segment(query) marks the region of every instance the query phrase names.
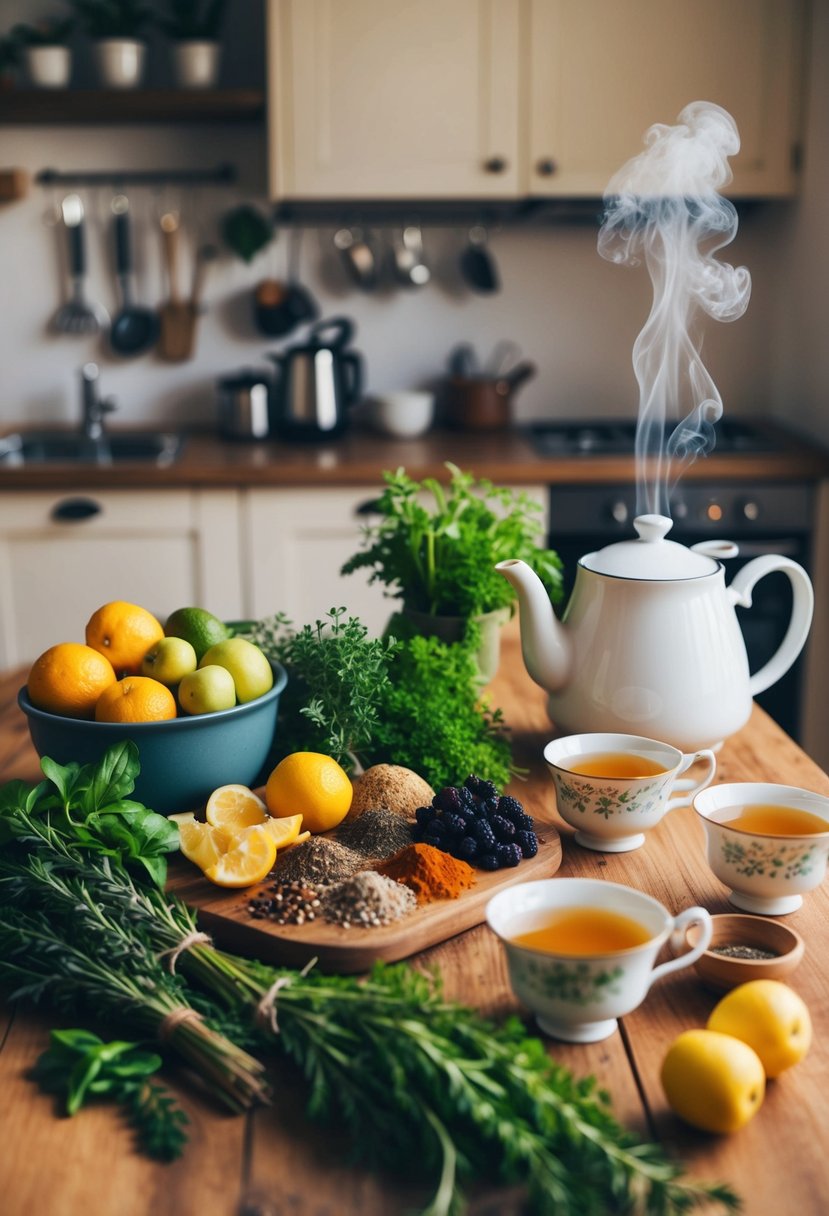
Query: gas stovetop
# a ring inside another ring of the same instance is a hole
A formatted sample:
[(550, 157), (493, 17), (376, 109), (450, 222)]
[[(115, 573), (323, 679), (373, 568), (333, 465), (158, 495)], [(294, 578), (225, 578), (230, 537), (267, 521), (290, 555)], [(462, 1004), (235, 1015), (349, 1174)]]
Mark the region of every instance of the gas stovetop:
[[(554, 420), (529, 423), (521, 428), (530, 443), (539, 454), (550, 457), (561, 456), (588, 457), (617, 455), (634, 456), (636, 422), (632, 420), (599, 419), (595, 420)], [(715, 426), (716, 443), (714, 451), (721, 453), (756, 453), (774, 450), (775, 445), (772, 440), (752, 423), (744, 420), (722, 418)], [(676, 424), (672, 422), (665, 427), (669, 433)]]

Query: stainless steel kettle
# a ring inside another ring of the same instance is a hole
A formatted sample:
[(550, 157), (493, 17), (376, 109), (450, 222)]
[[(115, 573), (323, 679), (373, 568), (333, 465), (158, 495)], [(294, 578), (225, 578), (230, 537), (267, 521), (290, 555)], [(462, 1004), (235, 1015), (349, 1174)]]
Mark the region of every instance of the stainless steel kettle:
[(273, 390), (273, 413), (276, 431), (285, 438), (316, 438), (333, 436), (341, 432), (348, 423), (348, 409), (360, 399), (363, 361), (357, 352), (345, 350), (354, 333), (354, 324), (344, 316), (318, 322), (310, 332), (308, 342), (268, 356), (275, 363), (276, 374)]

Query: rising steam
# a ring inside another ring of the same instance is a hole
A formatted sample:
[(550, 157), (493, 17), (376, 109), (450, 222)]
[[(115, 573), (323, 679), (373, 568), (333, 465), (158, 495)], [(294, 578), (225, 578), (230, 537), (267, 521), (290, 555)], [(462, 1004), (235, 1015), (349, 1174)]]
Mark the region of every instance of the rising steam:
[(646, 150), (625, 164), (612, 178), (605, 192), (605, 214), (598, 241), (599, 252), (606, 260), (636, 266), (644, 259), (654, 285), (651, 312), (634, 345), (633, 362), (641, 397), (636, 435), (637, 513), (652, 512), (669, 515), (669, 491), (685, 468), (715, 446), (714, 425), (722, 414), (722, 399), (700, 356), (701, 341), (693, 330), (700, 311), (722, 322), (741, 317), (748, 304), (751, 284), (748, 271), (716, 260), (716, 253), (734, 239), (738, 224), (735, 207), (717, 192), (732, 179), (728, 158), (738, 152), (741, 143), (733, 118), (718, 105), (695, 101), (684, 108), (675, 127), (656, 123), (645, 134)]

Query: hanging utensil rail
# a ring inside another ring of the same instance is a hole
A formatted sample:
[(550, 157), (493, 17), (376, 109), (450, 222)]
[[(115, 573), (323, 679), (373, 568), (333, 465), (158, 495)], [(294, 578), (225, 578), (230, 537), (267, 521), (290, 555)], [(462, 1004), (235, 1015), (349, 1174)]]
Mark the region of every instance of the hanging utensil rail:
[(237, 171), (234, 165), (224, 164), (211, 169), (124, 170), (90, 171), (60, 171), (48, 168), (40, 171), (35, 178), (36, 184), (44, 186), (64, 185), (81, 186), (111, 186), (123, 188), (141, 186), (176, 185), (233, 185), (237, 179)]

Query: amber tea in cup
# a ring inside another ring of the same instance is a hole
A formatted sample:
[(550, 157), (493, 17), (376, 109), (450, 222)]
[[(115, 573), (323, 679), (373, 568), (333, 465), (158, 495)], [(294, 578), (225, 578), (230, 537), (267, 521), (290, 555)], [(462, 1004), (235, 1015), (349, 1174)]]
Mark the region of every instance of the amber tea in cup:
[(605, 908), (595, 907), (575, 907), (550, 911), (537, 926), (514, 935), (510, 940), (517, 945), (560, 955), (587, 956), (609, 954), (641, 946), (651, 939), (652, 933), (643, 925), (632, 917)]
[(723, 808), (709, 816), (717, 823), (726, 824), (731, 828), (766, 836), (805, 836), (828, 832), (829, 828), (827, 821), (807, 811), (783, 805), (758, 803), (753, 805), (735, 806)]
[(579, 775), (613, 779), (646, 777), (659, 775), (669, 771), (663, 764), (646, 756), (630, 752), (599, 752), (564, 758), (558, 762), (560, 767), (572, 773)]

